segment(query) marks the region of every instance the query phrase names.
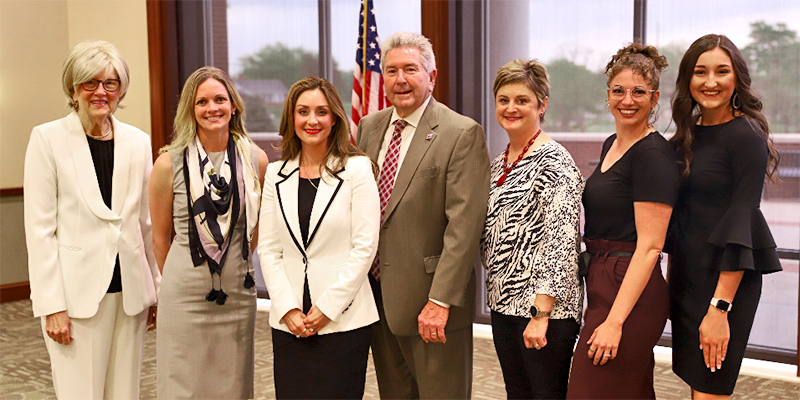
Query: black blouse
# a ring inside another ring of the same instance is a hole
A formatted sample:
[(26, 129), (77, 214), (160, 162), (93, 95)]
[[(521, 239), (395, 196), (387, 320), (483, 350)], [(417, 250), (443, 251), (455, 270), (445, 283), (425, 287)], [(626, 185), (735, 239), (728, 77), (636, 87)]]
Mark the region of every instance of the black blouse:
[[(321, 178), (312, 179), (300, 178), (298, 190), (298, 214), (300, 229), (304, 247), (308, 246), (309, 229), (311, 213), (319, 184)], [(307, 276), (304, 281), (303, 304), (303, 313), (307, 314), (311, 307), (311, 302)]]
[(604, 239), (612, 241), (633, 242), (637, 240), (633, 202), (654, 202), (675, 206), (680, 184), (679, 171), (674, 150), (659, 132), (653, 132), (637, 142), (614, 164), (606, 172), (601, 172), (603, 161), (616, 137), (615, 133), (604, 142), (600, 162), (593, 173), (587, 180), (583, 195), (583, 202), (585, 213), (584, 237), (591, 239)]
[[(88, 144), (92, 158), (99, 187), (102, 197), (106, 206), (111, 209), (114, 160), (114, 139), (104, 141), (87, 137)], [(122, 291), (121, 276), (119, 260), (119, 256), (117, 254), (113, 275), (107, 293), (117, 293)]]

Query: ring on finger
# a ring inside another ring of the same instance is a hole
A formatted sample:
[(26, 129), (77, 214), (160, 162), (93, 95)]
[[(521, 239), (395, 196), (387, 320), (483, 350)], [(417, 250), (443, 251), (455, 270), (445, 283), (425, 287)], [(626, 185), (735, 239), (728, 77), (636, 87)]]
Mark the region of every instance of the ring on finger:
[(610, 358), (611, 356), (611, 354), (609, 353), (607, 353), (605, 354), (604, 355), (605, 358)]
[(308, 328), (309, 331), (313, 333), (314, 331), (315, 333), (315, 329), (313, 328)]
[(540, 349), (540, 345), (539, 344), (535, 344), (534, 347), (538, 349), (539, 347)]
[(596, 349), (590, 347), (589, 350), (589, 351), (593, 353), (596, 352)]

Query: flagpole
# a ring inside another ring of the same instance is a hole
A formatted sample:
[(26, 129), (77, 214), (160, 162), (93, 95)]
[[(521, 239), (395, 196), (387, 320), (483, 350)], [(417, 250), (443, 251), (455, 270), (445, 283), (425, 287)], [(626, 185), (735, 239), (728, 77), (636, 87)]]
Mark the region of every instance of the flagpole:
[(363, 9), (364, 11), (362, 41), (362, 78), (363, 79), (361, 101), (362, 99), (362, 110), (361, 114), (363, 118), (369, 112), (366, 109), (366, 97), (365, 99), (366, 91), (366, 79), (367, 67), (366, 63), (367, 53), (367, 40), (368, 10), (368, 6), (369, 0), (363, 0)]

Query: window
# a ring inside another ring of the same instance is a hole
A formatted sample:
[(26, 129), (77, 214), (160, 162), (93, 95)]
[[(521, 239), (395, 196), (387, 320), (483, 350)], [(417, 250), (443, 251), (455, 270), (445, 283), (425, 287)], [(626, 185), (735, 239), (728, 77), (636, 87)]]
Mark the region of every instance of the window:
[[(668, 99), (672, 94), (680, 60), (691, 43), (705, 34), (714, 33), (727, 35), (747, 57), (754, 90), (761, 96), (776, 146), (782, 157), (779, 172), (782, 182), (765, 186), (761, 206), (777, 245), (782, 251), (783, 272), (764, 276), (762, 295), (749, 342), (751, 347), (776, 348), (793, 352), (797, 351), (798, 281), (798, 268), (797, 251), (800, 246), (800, 111), (800, 70), (798, 66), (800, 62), (800, 3), (786, 0), (754, 3), (743, 0), (727, 0), (723, 8), (719, 3), (684, 0), (648, 1), (647, 6), (647, 43), (656, 46), (668, 59), (670, 67), (661, 80), (662, 99)], [(661, 101), (661, 121), (668, 121), (671, 115), (669, 101)]]

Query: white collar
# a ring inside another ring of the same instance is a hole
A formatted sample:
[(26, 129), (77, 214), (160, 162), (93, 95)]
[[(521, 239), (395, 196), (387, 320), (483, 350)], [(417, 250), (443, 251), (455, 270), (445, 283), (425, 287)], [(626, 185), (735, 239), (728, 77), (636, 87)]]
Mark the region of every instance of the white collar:
[(402, 119), (409, 123), (408, 124), (412, 126), (416, 129), (419, 125), (422, 116), (430, 101), (431, 101), (432, 95), (429, 95), (427, 99), (423, 103), (423, 104), (414, 111), (406, 118), (401, 118), (397, 112), (396, 108), (393, 108), (392, 114), (390, 120), (390, 125), (394, 124), (396, 120)]

